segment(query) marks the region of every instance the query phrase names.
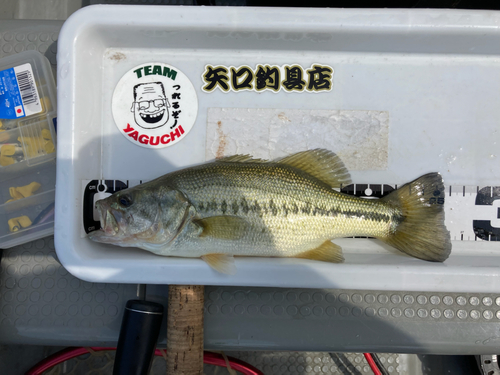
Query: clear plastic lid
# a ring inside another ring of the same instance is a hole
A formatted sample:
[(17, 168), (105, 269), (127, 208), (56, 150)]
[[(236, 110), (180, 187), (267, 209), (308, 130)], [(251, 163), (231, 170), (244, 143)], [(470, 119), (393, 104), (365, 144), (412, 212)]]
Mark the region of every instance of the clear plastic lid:
[(37, 51), (27, 51), (0, 59), (0, 249), (17, 245), (43, 237), (53, 233), (56, 162), (56, 87), (49, 60)]

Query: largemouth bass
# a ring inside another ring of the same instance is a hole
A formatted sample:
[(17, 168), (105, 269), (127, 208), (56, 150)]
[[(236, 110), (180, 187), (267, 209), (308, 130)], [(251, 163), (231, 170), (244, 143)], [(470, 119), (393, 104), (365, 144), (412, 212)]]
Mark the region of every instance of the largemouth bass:
[(405, 185), (381, 199), (364, 199), (341, 193), (333, 189), (351, 183), (350, 175), (339, 157), (327, 150), (317, 149), (295, 154), (276, 161), (254, 159), (248, 155), (239, 155), (170, 173), (144, 184), (123, 190), (97, 202), (102, 229), (88, 234), (92, 240), (127, 247), (138, 247), (163, 256), (200, 257), (218, 272), (235, 274), (234, 256), (291, 257), (341, 263), (344, 259), (340, 247), (330, 241), (335, 238), (358, 236), (375, 237), (407, 254), (424, 260), (441, 262), (448, 258), (451, 250), (450, 235), (444, 224), (443, 205), (432, 204), (435, 193), (445, 190), (439, 173), (429, 173)]

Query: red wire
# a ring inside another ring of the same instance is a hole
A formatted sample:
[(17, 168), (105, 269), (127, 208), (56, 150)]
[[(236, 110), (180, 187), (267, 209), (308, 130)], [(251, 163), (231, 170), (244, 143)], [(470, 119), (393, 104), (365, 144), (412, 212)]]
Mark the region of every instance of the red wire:
[[(265, 375), (261, 371), (249, 364), (238, 359), (232, 357), (226, 356), (230, 364), (231, 368), (244, 374), (253, 375)], [(215, 365), (221, 367), (226, 367), (226, 363), (224, 357), (220, 354), (209, 352), (204, 352), (204, 363), (206, 364)]]
[[(41, 361), (29, 370), (25, 375), (40, 375), (45, 371), (57, 365), (58, 364), (73, 358), (90, 352), (87, 348), (81, 347), (74, 348), (66, 348), (52, 355)], [(249, 364), (232, 357), (227, 357), (232, 369), (236, 370), (246, 375), (265, 375), (261, 371)], [(204, 352), (204, 363), (226, 368), (226, 363), (224, 358), (222, 355), (210, 352)], [(94, 352), (112, 350), (116, 350), (116, 348), (98, 347), (91, 347), (90, 349)], [(163, 356), (162, 352), (159, 349), (155, 349), (155, 356)]]
[(373, 358), (370, 353), (363, 353), (364, 356), (370, 367), (375, 375), (383, 375), (379, 369)]

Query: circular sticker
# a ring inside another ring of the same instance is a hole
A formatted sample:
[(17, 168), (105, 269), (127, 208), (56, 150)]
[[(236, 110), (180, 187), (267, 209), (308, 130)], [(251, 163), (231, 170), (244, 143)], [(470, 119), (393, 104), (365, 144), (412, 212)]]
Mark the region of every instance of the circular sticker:
[(161, 148), (170, 146), (182, 140), (192, 128), (196, 119), (198, 108), (197, 96), (194, 88), (188, 77), (175, 67), (164, 63), (146, 63), (135, 67), (126, 73), (119, 81), (114, 91), (112, 99), (112, 111), (115, 123), (120, 131), (128, 140), (137, 145), (148, 148)]

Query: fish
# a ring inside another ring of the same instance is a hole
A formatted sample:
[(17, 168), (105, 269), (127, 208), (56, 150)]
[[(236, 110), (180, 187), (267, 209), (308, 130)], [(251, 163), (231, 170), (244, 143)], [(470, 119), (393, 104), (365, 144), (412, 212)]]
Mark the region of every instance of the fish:
[(90, 240), (125, 247), (137, 247), (162, 256), (201, 258), (216, 271), (230, 275), (237, 273), (233, 256), (272, 257), (289, 257), (337, 263), (344, 262), (342, 248), (331, 241), (336, 238), (361, 236), (375, 238), (413, 257), (434, 262), (443, 262), (449, 257), (451, 250), (450, 234), (444, 223), (444, 208), (435, 197), (444, 192), (443, 179), (439, 173), (429, 173), (422, 176), (379, 199), (368, 199), (345, 194), (337, 190), (351, 183), (350, 175), (341, 159), (334, 152), (324, 149), (316, 149), (301, 152), (273, 161), (254, 158), (250, 155), (236, 155), (169, 173), (146, 183), (119, 191), (104, 199), (96, 202), (102, 229), (89, 233)]

